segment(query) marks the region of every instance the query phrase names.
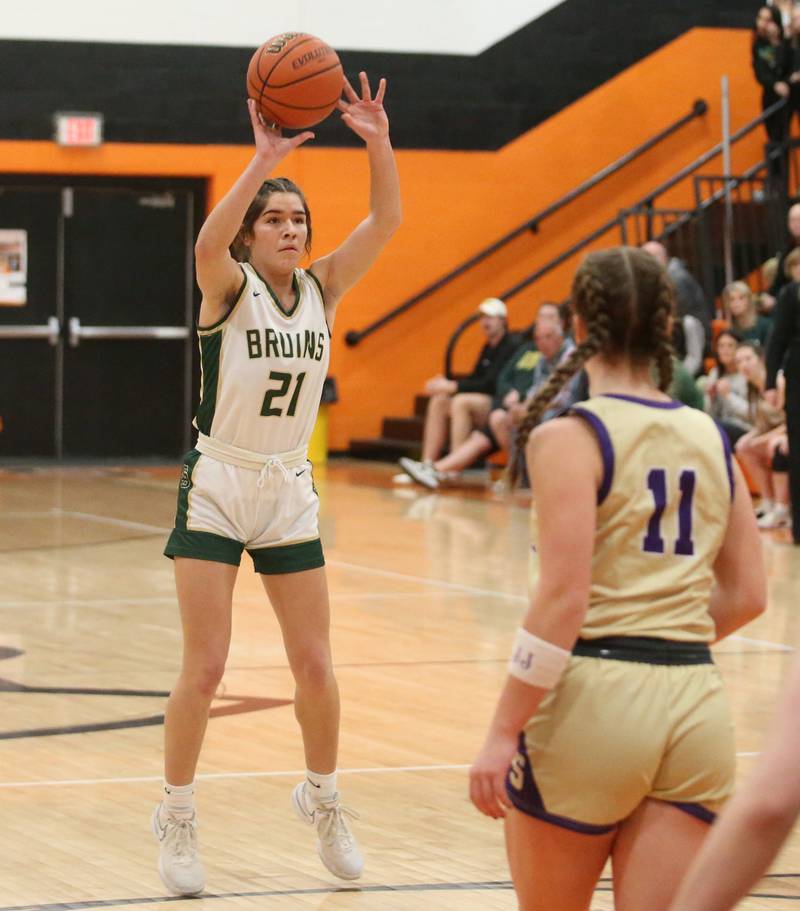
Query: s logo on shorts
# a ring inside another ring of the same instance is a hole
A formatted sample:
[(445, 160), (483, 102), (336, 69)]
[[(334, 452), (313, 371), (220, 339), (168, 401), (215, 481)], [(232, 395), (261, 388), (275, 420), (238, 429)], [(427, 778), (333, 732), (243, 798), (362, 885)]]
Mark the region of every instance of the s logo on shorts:
[(191, 486), (190, 470), (189, 465), (185, 464), (182, 466), (182, 470), (179, 485), (180, 489), (188, 490)]
[(508, 775), (508, 781), (511, 787), (518, 791), (522, 791), (524, 784), (524, 770), (527, 758), (522, 752), (518, 752), (512, 759)]

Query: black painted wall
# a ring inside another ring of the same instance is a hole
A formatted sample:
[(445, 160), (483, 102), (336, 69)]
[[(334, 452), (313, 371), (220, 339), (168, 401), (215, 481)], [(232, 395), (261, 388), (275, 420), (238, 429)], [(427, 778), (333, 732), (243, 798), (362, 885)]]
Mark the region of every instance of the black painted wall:
[[(388, 105), (395, 147), (438, 149), (496, 149), (691, 28), (696, 26), (748, 28), (754, 19), (758, 4), (745, 0), (711, 0), (568, 0), (477, 56), (341, 52), (345, 72), (354, 80), (360, 68), (389, 80)], [(105, 115), (105, 141), (133, 142), (246, 144), (252, 140), (245, 105), (244, 75), (253, 49), (58, 42), (0, 41), (0, 139), (50, 139), (53, 133), (52, 114), (58, 110), (100, 111)], [(358, 141), (334, 116), (316, 128), (318, 143), (336, 146), (355, 145)], [(749, 60), (739, 60), (731, 66), (749, 67)]]

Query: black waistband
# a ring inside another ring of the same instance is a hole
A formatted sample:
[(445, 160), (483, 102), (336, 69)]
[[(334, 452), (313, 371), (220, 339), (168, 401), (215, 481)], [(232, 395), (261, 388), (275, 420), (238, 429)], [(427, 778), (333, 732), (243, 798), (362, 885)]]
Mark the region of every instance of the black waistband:
[(620, 636), (594, 639), (578, 639), (572, 650), (574, 655), (661, 665), (692, 665), (714, 663), (708, 645), (704, 643), (682, 642), (651, 637), (634, 637)]

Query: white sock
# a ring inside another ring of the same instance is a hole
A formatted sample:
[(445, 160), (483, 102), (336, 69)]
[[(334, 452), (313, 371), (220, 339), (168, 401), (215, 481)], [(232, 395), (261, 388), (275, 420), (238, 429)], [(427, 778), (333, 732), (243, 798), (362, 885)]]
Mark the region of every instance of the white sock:
[(306, 786), (305, 793), (313, 802), (320, 802), (332, 799), (336, 794), (337, 773), (321, 774), (306, 770)]
[(190, 817), (194, 811), (194, 782), (187, 785), (179, 786), (170, 785), (165, 779), (163, 791), (163, 803), (162, 807), (164, 812), (179, 817)]
[(765, 513), (771, 512), (774, 508), (774, 504), (772, 500), (766, 497), (762, 497), (758, 508)]

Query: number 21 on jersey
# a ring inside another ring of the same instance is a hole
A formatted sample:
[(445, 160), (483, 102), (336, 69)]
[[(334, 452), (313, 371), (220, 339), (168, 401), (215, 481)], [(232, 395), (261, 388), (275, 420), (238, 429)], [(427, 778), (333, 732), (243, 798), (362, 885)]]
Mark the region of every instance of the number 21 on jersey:
[(648, 473), (646, 483), (654, 502), (654, 510), (647, 525), (647, 532), (643, 539), (643, 550), (648, 553), (665, 554), (665, 541), (661, 530), (662, 518), (667, 506), (669, 497), (677, 493), (679, 497), (678, 510), (678, 536), (674, 541), (673, 554), (691, 557), (694, 553), (694, 546), (692, 538), (693, 522), (692, 508), (696, 482), (696, 472), (690, 468), (682, 470), (678, 478), (677, 491), (670, 490), (670, 486), (674, 479), (669, 478), (667, 470), (663, 468), (652, 468)]

